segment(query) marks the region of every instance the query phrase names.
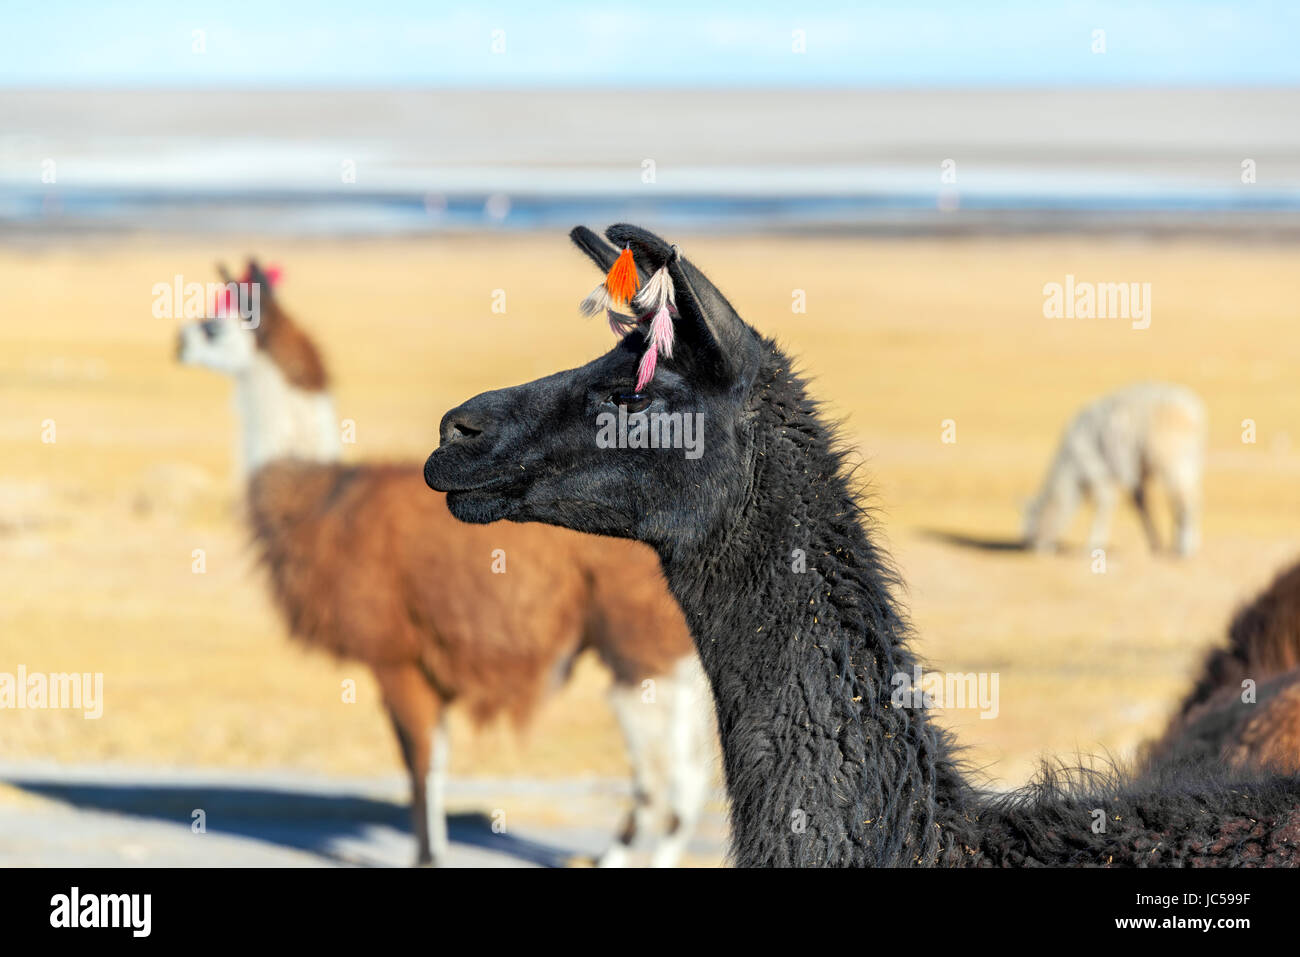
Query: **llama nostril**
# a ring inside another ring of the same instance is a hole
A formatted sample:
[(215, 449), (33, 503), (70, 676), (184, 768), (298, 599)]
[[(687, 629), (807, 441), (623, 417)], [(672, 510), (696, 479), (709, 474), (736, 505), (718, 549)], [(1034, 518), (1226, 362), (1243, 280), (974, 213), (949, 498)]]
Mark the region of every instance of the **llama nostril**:
[(444, 444), (475, 439), (483, 434), (486, 426), (485, 417), (472, 410), (461, 407), (450, 411), (444, 417), (441, 423), (440, 431), (441, 439)]

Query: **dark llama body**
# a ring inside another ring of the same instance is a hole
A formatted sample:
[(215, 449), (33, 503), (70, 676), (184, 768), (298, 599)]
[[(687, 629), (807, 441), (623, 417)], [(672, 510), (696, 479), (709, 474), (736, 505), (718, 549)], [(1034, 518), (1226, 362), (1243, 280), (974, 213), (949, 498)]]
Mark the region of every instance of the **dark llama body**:
[[(769, 340), (759, 380), (753, 490), (731, 525), (716, 530), (697, 551), (660, 552), (670, 588), (684, 609), (715, 695), (734, 833), (733, 857), (737, 866), (1005, 866), (1009, 865), (1208, 866), (1300, 864), (1300, 783), (1247, 779), (1209, 783), (1191, 768), (1127, 784), (1117, 775), (1047, 767), (1038, 786), (990, 801), (965, 781), (950, 736), (922, 710), (891, 705), (892, 676), (911, 673), (918, 659), (908, 646), (909, 632), (891, 593), (899, 584), (884, 555), (871, 544), (832, 433), (823, 426), (788, 358)], [(806, 573), (791, 571), (795, 548), (806, 555)], [(1104, 811), (1106, 833), (1093, 833), (1094, 809)]]
[[(735, 837), (734, 856), (738, 865), (839, 866), (973, 861), (967, 816), (968, 795), (955, 768), (948, 738), (919, 712), (890, 707), (891, 675), (911, 672), (915, 659), (905, 641), (906, 630), (889, 591), (894, 577), (863, 531), (860, 510), (840, 477), (841, 464), (786, 358), (769, 342), (752, 406), (756, 419), (752, 493), (734, 509), (735, 519), (703, 536), (697, 547), (660, 552), (670, 587), (684, 609), (715, 695)], [(806, 572), (792, 571), (798, 549), (806, 556)]]
[[(841, 448), (782, 350), (747, 327), (703, 274), (664, 241), (633, 226), (615, 226), (606, 233), (614, 247), (580, 227), (572, 238), (601, 268), (610, 269), (623, 247), (634, 253), (642, 278), (665, 271), (672, 281), (676, 341), (643, 393), (629, 395), (651, 341), (645, 317), (613, 350), (583, 367), (476, 397), (443, 417), (441, 445), (426, 462), (425, 481), (448, 494), (451, 512), (464, 521), (538, 521), (645, 541), (658, 551), (671, 590), (684, 610), (714, 695), (731, 806), (734, 862), (740, 866), (1281, 865), (1300, 863), (1300, 781), (1168, 770), (1140, 780), (1051, 766), (1031, 788), (990, 800), (966, 780), (949, 736), (924, 711), (892, 705), (893, 676), (913, 669), (908, 628), (895, 600), (896, 576), (870, 537)], [(704, 414), (707, 453), (695, 462), (668, 452), (600, 450), (591, 440), (593, 416), (627, 401), (647, 410)], [(806, 572), (793, 570), (796, 548), (806, 557)]]

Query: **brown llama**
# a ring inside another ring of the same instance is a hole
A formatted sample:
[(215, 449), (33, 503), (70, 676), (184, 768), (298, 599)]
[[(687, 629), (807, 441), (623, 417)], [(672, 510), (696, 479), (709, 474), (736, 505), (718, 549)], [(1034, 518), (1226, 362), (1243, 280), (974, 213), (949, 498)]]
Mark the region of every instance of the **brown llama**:
[(487, 528), (465, 525), (452, 518), (443, 496), (429, 492), (418, 465), (339, 465), (339, 431), (323, 363), (312, 341), (281, 307), (266, 274), (252, 262), (239, 293), (259, 304), (255, 328), (232, 311), (182, 328), (179, 360), (234, 376), (243, 434), (243, 462), (251, 527), (270, 574), (274, 597), (293, 636), (305, 644), (372, 667), (411, 779), (413, 820), (420, 864), (444, 861), (448, 843), (444, 797), (448, 754), (446, 709), (459, 706), (478, 725), (502, 716), (522, 729), (547, 695), (564, 684), (579, 654), (591, 649), (614, 676), (609, 697), (627, 742), (635, 780), (635, 803), (620, 834), (597, 863), (620, 866), (640, 840), (650, 840), (652, 864), (671, 867), (681, 858), (709, 789), (712, 730), (706, 687), (682, 613), (668, 593), (655, 554), (645, 546), (543, 526), (503, 522)]
[(1230, 626), (1227, 645), (1209, 651), (1198, 678), (1161, 737), (1145, 746), (1144, 761), (1153, 764), (1174, 760), (1222, 759), (1235, 766), (1262, 765), (1283, 771), (1300, 771), (1300, 562), (1279, 574), (1270, 586), (1236, 614)]

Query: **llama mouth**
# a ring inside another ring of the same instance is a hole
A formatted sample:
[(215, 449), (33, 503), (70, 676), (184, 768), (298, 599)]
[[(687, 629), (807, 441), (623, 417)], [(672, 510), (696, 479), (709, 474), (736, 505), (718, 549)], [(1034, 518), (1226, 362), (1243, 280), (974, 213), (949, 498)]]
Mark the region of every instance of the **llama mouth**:
[(448, 494), (462, 495), (479, 494), (495, 494), (506, 493), (513, 490), (521, 490), (526, 483), (511, 476), (502, 476), (494, 479), (474, 485), (446, 486), (440, 489)]
[(510, 518), (520, 511), (525, 492), (533, 477), (518, 471), (509, 472), (491, 477), (473, 476), (480, 481), (465, 481), (464, 469), (449, 467), (444, 457), (435, 452), (426, 463), (424, 474), (429, 487), (446, 494), (446, 504), (453, 516), (462, 521), (477, 524), (485, 524)]
[(445, 496), (448, 509), (454, 517), (461, 521), (476, 524), (488, 524), (510, 518), (518, 512), (521, 506), (520, 498), (501, 490), (508, 487), (491, 483), (476, 488), (448, 491)]
[(427, 460), (424, 467), (424, 476), (426, 483), (431, 489), (449, 494), (489, 493), (508, 489), (523, 484), (520, 478), (515, 475), (507, 474), (475, 481), (458, 480), (456, 473), (465, 471), (448, 465), (437, 449)]

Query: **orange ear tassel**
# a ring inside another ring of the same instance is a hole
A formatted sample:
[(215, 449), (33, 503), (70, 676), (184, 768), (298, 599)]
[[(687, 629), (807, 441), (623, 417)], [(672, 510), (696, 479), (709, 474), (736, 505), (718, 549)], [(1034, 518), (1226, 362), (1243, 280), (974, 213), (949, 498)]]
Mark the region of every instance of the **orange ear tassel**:
[(627, 305), (639, 289), (640, 283), (634, 258), (629, 248), (625, 248), (612, 266), (605, 280), (605, 286), (614, 305), (621, 306)]

